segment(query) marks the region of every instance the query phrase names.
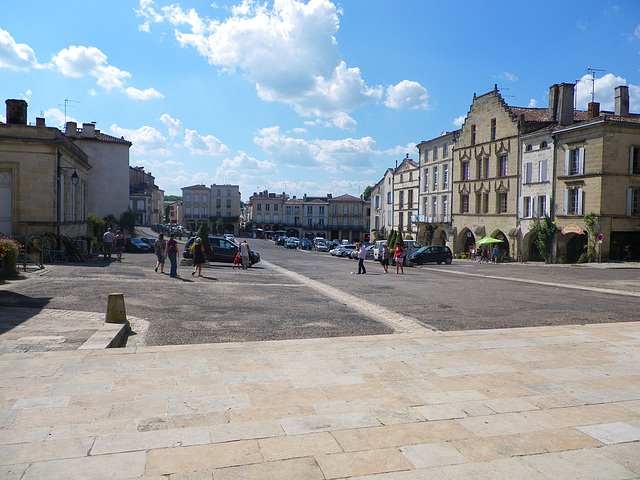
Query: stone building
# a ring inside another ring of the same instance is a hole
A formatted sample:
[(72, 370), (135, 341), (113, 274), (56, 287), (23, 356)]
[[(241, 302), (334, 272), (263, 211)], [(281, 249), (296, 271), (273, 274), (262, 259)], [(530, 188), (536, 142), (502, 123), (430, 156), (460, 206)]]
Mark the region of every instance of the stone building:
[(416, 239), (418, 232), (418, 227), (412, 222), (418, 214), (420, 209), (419, 205), (419, 196), (420, 174), (419, 165), (407, 155), (406, 157), (394, 171), (393, 180), (394, 199), (393, 210), (393, 216), (395, 229), (402, 233), (403, 238), (408, 239)]
[(201, 184), (182, 188), (184, 226), (189, 230), (194, 231), (198, 230), (202, 222), (210, 229), (209, 221), (210, 211), (210, 206), (211, 188)]
[(329, 224), (327, 230), (327, 238), (333, 240), (347, 240), (351, 243), (358, 241), (362, 241), (366, 242), (370, 241), (370, 201), (366, 201), (362, 198), (345, 194), (335, 197), (330, 194), (326, 196), (329, 206)]
[(23, 100), (7, 100), (7, 124), (0, 123), (0, 234), (30, 236), (36, 233), (49, 232), (71, 237), (88, 236), (87, 207), (88, 180), (91, 169), (89, 156), (58, 129), (46, 126), (44, 118), (37, 118), (35, 126), (27, 125), (27, 103)]
[[(261, 192), (254, 192), (246, 206), (246, 222), (247, 230), (254, 232), (258, 232), (282, 230), (285, 228), (285, 204), (289, 198), (288, 194), (282, 193), (283, 194), (271, 193), (265, 190)], [(288, 220), (291, 221), (291, 213)]]
[(132, 144), (123, 138), (119, 138), (105, 134), (95, 128), (95, 123), (84, 123), (80, 130), (75, 122), (67, 122), (65, 126), (65, 135), (70, 139), (89, 156), (91, 169), (87, 185), (87, 212), (102, 218), (112, 215), (118, 219), (122, 213), (127, 211), (129, 204), (129, 150)]
[(371, 217), (370, 222), (373, 238), (376, 234), (381, 238), (386, 238), (391, 230), (393, 225), (393, 169), (388, 167), (383, 177), (371, 190)]
[(444, 245), (451, 241), (450, 234), (452, 216), (451, 216), (453, 185), (452, 179), (453, 165), (453, 147), (459, 131), (445, 132), (438, 137), (428, 141), (424, 141), (417, 145), (419, 152), (419, 178), (420, 178), (418, 199), (420, 211), (414, 222), (418, 230), (417, 240), (423, 245), (428, 243), (426, 239), (427, 235), (426, 230), (431, 229), (431, 245)]
[(209, 232), (217, 232), (221, 230), (225, 233), (238, 234), (240, 227), (241, 197), (238, 185), (221, 185), (213, 184), (209, 187), (202, 185), (195, 185), (182, 188), (184, 222), (187, 229), (197, 231), (203, 221)]
[(129, 207), (137, 216), (136, 225), (150, 226), (158, 223), (162, 223), (164, 211), (163, 207), (164, 201), (164, 192), (155, 183), (155, 179), (151, 173), (145, 172), (144, 167), (129, 167)]
[(521, 136), (549, 125), (547, 109), (509, 107), (495, 87), (492, 91), (474, 98), (456, 142), (453, 154), (452, 233), (452, 249), (455, 254), (464, 254), (481, 238), (488, 236), (501, 240), (499, 247), (503, 255), (515, 258), (520, 248), (521, 233), (517, 215), (520, 184), (521, 159), (520, 154)]

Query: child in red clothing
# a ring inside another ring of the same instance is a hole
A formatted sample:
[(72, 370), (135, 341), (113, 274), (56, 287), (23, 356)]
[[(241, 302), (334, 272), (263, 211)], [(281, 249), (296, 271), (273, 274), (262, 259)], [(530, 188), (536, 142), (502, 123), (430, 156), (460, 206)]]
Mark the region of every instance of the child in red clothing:
[(241, 263), (240, 265), (241, 258), (239, 253), (236, 254), (238, 255), (236, 255), (233, 263), (233, 267), (232, 267), (234, 270), (237, 265), (239, 269), (240, 267), (241, 269)]

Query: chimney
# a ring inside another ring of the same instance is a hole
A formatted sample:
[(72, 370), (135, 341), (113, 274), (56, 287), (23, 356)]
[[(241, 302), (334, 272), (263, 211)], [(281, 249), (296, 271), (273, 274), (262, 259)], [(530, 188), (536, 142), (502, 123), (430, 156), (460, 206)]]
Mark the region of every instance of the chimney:
[(556, 114), (558, 98), (558, 84), (551, 86), (549, 90), (549, 96), (548, 117), (549, 121), (554, 122), (556, 121)]
[(600, 104), (597, 102), (590, 102), (588, 105), (588, 110), (589, 118), (595, 118), (599, 116), (600, 112)]
[(95, 138), (95, 125), (92, 123), (83, 123), (83, 127), (82, 134), (83, 138), (87, 139), (91, 139)]
[(628, 86), (619, 86), (615, 88), (615, 115), (625, 117), (629, 116), (629, 93)]
[(37, 117), (36, 120), (36, 126), (39, 127), (46, 127), (45, 118)]
[(6, 123), (16, 125), (27, 125), (27, 102), (23, 100), (8, 99), (5, 101), (6, 105)]
[(574, 109), (573, 105), (574, 99), (574, 84), (567, 84), (563, 83), (558, 86), (558, 97), (556, 113), (556, 121), (563, 126), (569, 125), (573, 123), (574, 115)]
[(77, 123), (75, 122), (67, 122), (65, 128), (65, 134), (70, 137), (77, 137)]

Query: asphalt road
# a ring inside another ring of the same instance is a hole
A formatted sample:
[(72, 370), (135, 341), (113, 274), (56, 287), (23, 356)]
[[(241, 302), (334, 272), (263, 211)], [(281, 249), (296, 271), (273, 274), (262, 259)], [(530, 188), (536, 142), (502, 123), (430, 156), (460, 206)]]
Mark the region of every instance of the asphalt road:
[(367, 275), (356, 275), (356, 260), (336, 258), (324, 253), (283, 249), (265, 240), (249, 240), (250, 246), (259, 252), (264, 262), (245, 271), (234, 269), (229, 263), (204, 266), (202, 278), (191, 276), (192, 267), (180, 266), (178, 280), (154, 272), (155, 258), (154, 254), (125, 254), (123, 262), (106, 264), (99, 259), (81, 264), (55, 264), (40, 272), (30, 273), (0, 284), (0, 305), (102, 312), (106, 310), (107, 294), (116, 292), (125, 294), (127, 314), (150, 321), (146, 344), (157, 345), (381, 334), (404, 328), (404, 320), (440, 330), (457, 330), (626, 321), (640, 321), (640, 269), (619, 269), (530, 264), (480, 265), (466, 261), (454, 261), (452, 265), (429, 265), (405, 269), (405, 275), (395, 275), (394, 267), (385, 275), (377, 262), (366, 260)]

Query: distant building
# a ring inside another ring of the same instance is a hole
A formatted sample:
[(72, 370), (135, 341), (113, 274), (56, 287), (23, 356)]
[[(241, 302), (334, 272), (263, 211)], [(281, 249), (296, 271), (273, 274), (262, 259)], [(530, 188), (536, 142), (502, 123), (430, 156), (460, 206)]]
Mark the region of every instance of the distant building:
[(238, 185), (221, 185), (213, 184), (209, 187), (202, 185), (195, 185), (182, 188), (184, 223), (187, 228), (193, 231), (197, 231), (203, 221), (210, 232), (238, 234), (240, 228), (241, 196)]
[(144, 171), (144, 167), (129, 167), (130, 202), (129, 207), (137, 216), (137, 225), (149, 226), (161, 222), (163, 215), (164, 192), (155, 185), (155, 178), (151, 174)]

